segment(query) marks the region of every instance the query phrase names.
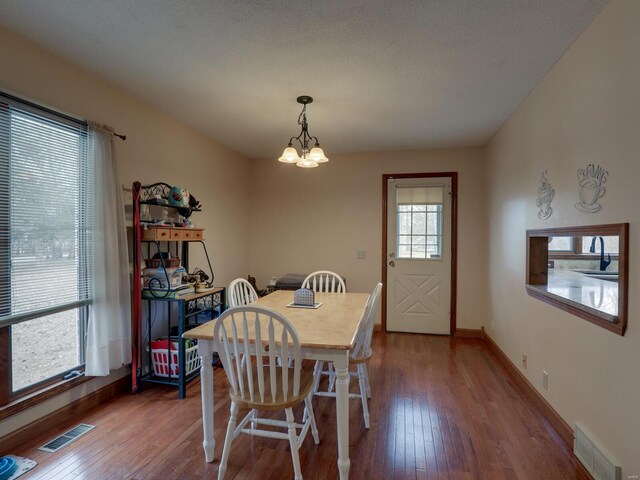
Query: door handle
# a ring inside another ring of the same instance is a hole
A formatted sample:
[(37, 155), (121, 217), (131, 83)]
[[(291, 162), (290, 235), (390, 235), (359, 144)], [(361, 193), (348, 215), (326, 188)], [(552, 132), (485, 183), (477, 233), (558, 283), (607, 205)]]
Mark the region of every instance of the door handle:
[(394, 267), (395, 267), (395, 262), (392, 260), (389, 261), (389, 266)]

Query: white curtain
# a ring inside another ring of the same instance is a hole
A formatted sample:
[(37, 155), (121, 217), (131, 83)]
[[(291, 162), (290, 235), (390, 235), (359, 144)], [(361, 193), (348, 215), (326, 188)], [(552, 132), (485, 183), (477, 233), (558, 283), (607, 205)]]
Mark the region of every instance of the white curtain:
[(94, 300), (90, 310), (87, 333), (86, 360), (86, 376), (106, 376), (111, 371), (131, 362), (131, 318), (128, 252), (124, 208), (121, 185), (119, 181), (116, 162), (114, 156), (113, 129), (90, 122), (89, 127), (89, 156), (95, 162), (94, 179), (94, 219), (93, 242), (93, 290)]

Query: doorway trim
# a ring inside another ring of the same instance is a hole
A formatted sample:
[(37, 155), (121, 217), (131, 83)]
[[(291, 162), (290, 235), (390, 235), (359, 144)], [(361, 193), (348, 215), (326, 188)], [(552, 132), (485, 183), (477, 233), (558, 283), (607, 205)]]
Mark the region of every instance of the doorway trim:
[(454, 336), (456, 331), (457, 279), (457, 197), (458, 188), (457, 185), (458, 176), (458, 172), (439, 172), (435, 173), (416, 173), (382, 174), (382, 250), (381, 254), (382, 272), (382, 280), (383, 286), (381, 294), (381, 328), (382, 332), (387, 332), (387, 234), (388, 222), (387, 218), (388, 208), (388, 179), (413, 178), (428, 178), (449, 177), (451, 180), (451, 192), (452, 196), (451, 203), (451, 243), (451, 285), (450, 308), (451, 313), (450, 318), (450, 335)]

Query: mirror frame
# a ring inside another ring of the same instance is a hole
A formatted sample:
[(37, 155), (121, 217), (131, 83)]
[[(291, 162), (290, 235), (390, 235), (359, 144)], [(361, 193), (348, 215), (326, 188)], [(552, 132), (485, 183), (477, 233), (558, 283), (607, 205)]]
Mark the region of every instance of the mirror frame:
[[(629, 223), (621, 223), (617, 224), (595, 225), (568, 227), (561, 227), (527, 230), (527, 254), (526, 287), (527, 293), (531, 296), (615, 333), (622, 336), (625, 332), (627, 324), (628, 304), (628, 283)], [(618, 322), (614, 323), (606, 319), (595, 310), (590, 308), (581, 308), (575, 303), (565, 298), (540, 289), (539, 285), (547, 285), (548, 279), (548, 238), (556, 236), (619, 236), (619, 251), (618, 308)]]

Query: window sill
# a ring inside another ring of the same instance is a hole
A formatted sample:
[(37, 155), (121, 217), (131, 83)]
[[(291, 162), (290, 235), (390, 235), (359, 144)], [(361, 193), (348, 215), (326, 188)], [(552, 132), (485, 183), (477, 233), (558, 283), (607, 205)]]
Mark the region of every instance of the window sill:
[(548, 292), (545, 286), (527, 284), (526, 288), (528, 295), (591, 322), (619, 335), (623, 336), (625, 332), (625, 326), (620, 324), (620, 320), (618, 316), (613, 316), (560, 296)]
[[(599, 261), (601, 257), (597, 254), (578, 254), (566, 252), (549, 252), (547, 257), (551, 260), (555, 259), (566, 260), (582, 260)], [(619, 258), (618, 254), (611, 254), (611, 261), (619, 261)]]
[(0, 420), (4, 419), (56, 396), (78, 385), (85, 383), (93, 378), (82, 375), (68, 380), (63, 380), (42, 389), (19, 398), (11, 402), (4, 406), (0, 407)]

